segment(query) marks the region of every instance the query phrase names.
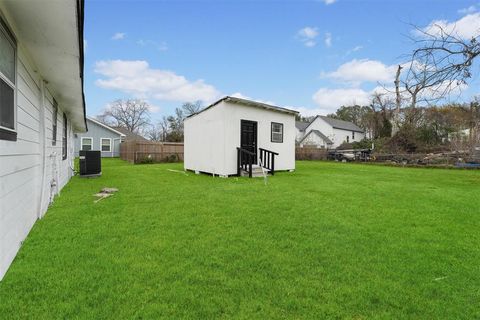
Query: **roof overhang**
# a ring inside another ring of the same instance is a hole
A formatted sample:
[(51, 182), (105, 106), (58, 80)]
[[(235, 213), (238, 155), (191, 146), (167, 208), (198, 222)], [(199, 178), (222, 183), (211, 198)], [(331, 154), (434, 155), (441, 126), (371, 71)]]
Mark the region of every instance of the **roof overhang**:
[(295, 115), (296, 115), (300, 112), (282, 107), (275, 106), (260, 102), (256, 101), (239, 98), (235, 97), (227, 96), (217, 101), (200, 111), (187, 117), (188, 118), (194, 116), (215, 106), (222, 102), (227, 102), (231, 103), (260, 108), (277, 112), (285, 113)]
[(25, 48), (30, 58), (54, 95), (57, 101), (65, 111), (71, 120), (75, 131), (82, 132), (87, 130), (83, 84), (83, 69), (84, 57), (83, 38), (84, 0), (56, 0), (42, 1), (20, 0), (6, 0), (1, 2), (0, 7), (9, 20), (8, 22), (17, 38), (18, 45)]

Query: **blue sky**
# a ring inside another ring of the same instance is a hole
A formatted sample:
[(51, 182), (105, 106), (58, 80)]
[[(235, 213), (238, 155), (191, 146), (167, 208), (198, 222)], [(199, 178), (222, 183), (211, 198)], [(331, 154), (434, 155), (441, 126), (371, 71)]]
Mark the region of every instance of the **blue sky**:
[[(393, 69), (411, 49), (412, 24), (426, 27), (435, 21), (447, 25), (455, 23), (467, 37), (470, 31), (480, 29), (480, 2), (476, 1), (447, 0), (415, 1), (366, 1), (356, 0), (276, 1), (87, 1), (85, 17), (85, 87), (88, 115), (96, 116), (112, 101), (118, 98), (136, 97), (146, 99), (152, 106), (152, 120), (169, 114), (184, 101), (203, 100), (205, 105), (224, 95), (235, 95), (298, 109), (306, 115), (331, 113), (342, 104), (367, 103), (371, 93), (381, 82), (391, 86)], [(452, 99), (467, 99), (480, 93), (478, 75), (461, 94)]]

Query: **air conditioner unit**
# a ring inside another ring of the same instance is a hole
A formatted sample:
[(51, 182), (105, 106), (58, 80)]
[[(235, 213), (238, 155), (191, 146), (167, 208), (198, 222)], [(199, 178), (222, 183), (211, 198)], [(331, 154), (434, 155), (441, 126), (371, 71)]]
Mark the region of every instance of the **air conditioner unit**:
[(90, 177), (101, 176), (101, 151), (80, 151), (79, 156), (80, 176), (85, 177)]

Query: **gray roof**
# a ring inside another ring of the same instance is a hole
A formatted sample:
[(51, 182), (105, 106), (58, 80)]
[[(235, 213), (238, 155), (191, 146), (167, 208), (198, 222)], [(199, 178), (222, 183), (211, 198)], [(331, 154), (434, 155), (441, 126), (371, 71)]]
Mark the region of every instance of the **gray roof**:
[(194, 116), (204, 111), (213, 107), (223, 101), (239, 104), (255, 107), (261, 108), (269, 110), (281, 112), (295, 115), (299, 113), (298, 111), (293, 110), (281, 107), (275, 106), (260, 102), (256, 101), (239, 98), (236, 97), (226, 96), (198, 112), (191, 115), (187, 116), (187, 118)]
[(309, 133), (304, 136), (300, 142), (300, 143), (311, 133), (313, 133), (320, 137), (322, 139), (328, 144), (333, 144), (333, 142), (326, 136), (318, 130), (310, 130)]
[(317, 116), (319, 117), (329, 124), (334, 128), (343, 130), (354, 131), (363, 133), (365, 131), (359, 127), (355, 124), (351, 122), (335, 119), (325, 116)]
[(295, 125), (298, 130), (303, 131), (307, 128), (310, 123), (308, 122), (296, 121)]
[(132, 132), (126, 128), (124, 127), (114, 127), (114, 129), (120, 132), (126, 136), (125, 140), (126, 139), (128, 141), (148, 141), (145, 138), (137, 134)]

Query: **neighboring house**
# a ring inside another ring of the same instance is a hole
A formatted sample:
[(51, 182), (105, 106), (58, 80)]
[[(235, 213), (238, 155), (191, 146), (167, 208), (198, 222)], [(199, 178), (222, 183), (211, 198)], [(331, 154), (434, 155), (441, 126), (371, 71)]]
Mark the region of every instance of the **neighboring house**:
[(364, 130), (353, 123), (324, 116), (317, 116), (310, 122), (296, 122), (296, 132), (297, 142), (300, 146), (311, 145), (326, 148), (336, 148), (345, 142), (349, 143), (361, 141), (365, 138)]
[(3, 277), (35, 222), (45, 214), (49, 205), (73, 175), (73, 161), (74, 157), (73, 138), (74, 132), (86, 132), (85, 109), (83, 91), (83, 1), (71, 0), (62, 1), (0, 1), (0, 193), (0, 280)]
[(119, 157), (120, 153), (120, 144), (126, 136), (122, 133), (92, 118), (87, 117), (88, 132), (75, 134), (75, 156), (78, 157), (80, 150), (94, 150), (101, 151), (101, 157)]
[(226, 96), (201, 111), (186, 118), (184, 124), (184, 167), (188, 170), (215, 174), (223, 176), (236, 175), (238, 166), (238, 155), (237, 148), (241, 148), (254, 154), (254, 163), (259, 164), (260, 148), (278, 153), (275, 157), (275, 170), (295, 170), (295, 117), (299, 112), (258, 102)]
[(124, 134), (124, 141), (149, 141), (140, 135), (133, 132), (124, 127), (111, 127), (115, 130), (118, 131), (123, 134)]

